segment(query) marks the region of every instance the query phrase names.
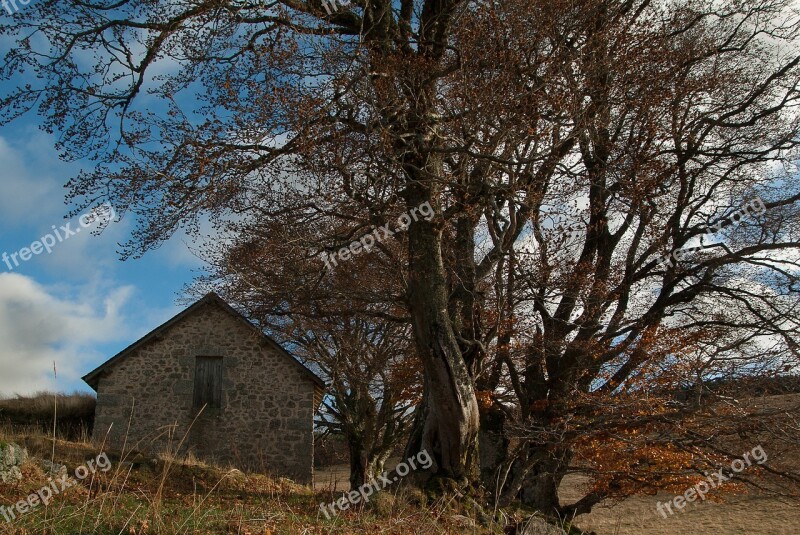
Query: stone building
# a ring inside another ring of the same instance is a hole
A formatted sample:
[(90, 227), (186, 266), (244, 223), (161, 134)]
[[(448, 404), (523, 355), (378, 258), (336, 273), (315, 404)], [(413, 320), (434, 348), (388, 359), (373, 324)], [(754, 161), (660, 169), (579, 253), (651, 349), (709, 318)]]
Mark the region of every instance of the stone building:
[(154, 453), (165, 451), (194, 454), (198, 458), (243, 469), (287, 477), (305, 484), (313, 483), (313, 418), (324, 392), (324, 382), (212, 292), (82, 378), (98, 393), (93, 439), (115, 448)]

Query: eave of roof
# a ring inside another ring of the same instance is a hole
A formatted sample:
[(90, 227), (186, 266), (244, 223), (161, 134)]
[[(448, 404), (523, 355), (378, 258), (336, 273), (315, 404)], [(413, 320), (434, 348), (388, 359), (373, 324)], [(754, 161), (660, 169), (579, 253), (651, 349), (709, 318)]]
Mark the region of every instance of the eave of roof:
[(300, 368), (315, 384), (319, 389), (324, 390), (327, 386), (324, 381), (308, 368), (296, 359), (279, 344), (265, 334), (240, 313), (215, 293), (211, 292), (198, 301), (126, 348), (82, 378), (86, 383), (96, 391), (99, 379), (102, 373), (115, 365), (139, 348), (158, 337), (174, 325), (193, 313), (206, 304), (213, 303), (218, 305), (242, 322), (259, 335), (271, 346), (290, 359), (292, 363)]

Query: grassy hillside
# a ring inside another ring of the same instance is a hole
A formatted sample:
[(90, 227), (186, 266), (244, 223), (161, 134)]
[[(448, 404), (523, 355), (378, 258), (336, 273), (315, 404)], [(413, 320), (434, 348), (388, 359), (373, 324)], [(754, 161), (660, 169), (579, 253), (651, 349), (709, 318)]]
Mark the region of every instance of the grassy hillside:
[(95, 412), (96, 398), (88, 393), (58, 394), (47, 392), (43, 392), (30, 396), (17, 396), (5, 399), (0, 399), (0, 427), (17, 430), (26, 429), (32, 432), (38, 432), (52, 435), (55, 415), (56, 423), (56, 432), (58, 437), (70, 440), (84, 440), (91, 435)]
[[(347, 465), (335, 465), (317, 471), (315, 490), (291, 482), (195, 462), (178, 462), (167, 457), (147, 458), (137, 454), (123, 458), (111, 456), (108, 472), (99, 471), (54, 497), (47, 507), (39, 506), (8, 524), (0, 512), (0, 534), (208, 534), (225, 533), (248, 534), (435, 534), (446, 533), (497, 534), (514, 532), (497, 524), (482, 526), (480, 513), (452, 500), (432, 500), (419, 491), (390, 488), (367, 503), (326, 519), (318, 506), (338, 499), (347, 486)], [(752, 492), (695, 502), (682, 511), (664, 519), (656, 510), (656, 503), (669, 501), (673, 495), (639, 496), (606, 505), (575, 519), (574, 525), (601, 535), (657, 535), (693, 533), (794, 535), (800, 532), (800, 518), (797, 514), (798, 500)], [(100, 453), (85, 440), (69, 441), (61, 439), (55, 441), (37, 425), (7, 426), (0, 428), (0, 442), (15, 442), (26, 447), (31, 457), (22, 467), (23, 480), (15, 485), (0, 485), (0, 507), (12, 506), (48, 484), (45, 460), (54, 459), (72, 474)], [(785, 440), (755, 436), (726, 437), (727, 445), (735, 451), (746, 451), (763, 442), (770, 463), (781, 469), (800, 469), (800, 455), (790, 429)], [(589, 481), (581, 475), (569, 475), (562, 486), (562, 500), (569, 501), (579, 497)], [(755, 399), (749, 402), (778, 407), (792, 407), (800, 396), (790, 395)], [(47, 415), (47, 410), (30, 400), (17, 399), (14, 413)], [(507, 520), (512, 525), (524, 519), (524, 513), (509, 513)], [(759, 481), (773, 489), (780, 488), (780, 481)], [(80, 414), (80, 404), (76, 403), (72, 414)], [(63, 414), (70, 414), (65, 401)], [(0, 401), (0, 409), (11, 406)]]
[[(0, 400), (0, 445), (11, 442), (24, 446), (31, 457), (21, 468), (23, 479), (17, 484), (0, 484), (0, 520), (0, 534), (69, 534), (82, 533), (105, 534), (205, 534), (384, 533), (388, 534), (429, 533), (504, 533), (500, 526), (480, 527), (474, 511), (462, 510), (456, 501), (431, 501), (420, 491), (391, 489), (372, 497), (369, 502), (327, 518), (320, 510), (320, 503), (330, 503), (342, 497), (342, 489), (323, 484), (314, 489), (257, 474), (246, 474), (228, 467), (216, 467), (201, 462), (171, 459), (167, 457), (147, 458), (138, 453), (121, 457), (110, 454), (110, 469), (106, 472), (99, 470), (82, 480), (72, 477), (101, 453), (88, 441), (96, 400), (90, 395), (58, 395), (42, 393), (32, 396)], [(15, 505), (47, 488), (51, 479), (61, 482), (61, 474), (49, 473), (51, 459), (58, 465), (64, 465), (74, 485), (54, 495), (46, 507), (34, 497), (34, 506), (22, 514)], [(57, 402), (57, 441), (52, 438), (54, 406)], [(318, 482), (326, 481), (326, 473), (319, 473)], [(326, 455), (336, 457), (336, 450)]]
[[(212, 534), (225, 533), (248, 534), (330, 534), (381, 533), (387, 534), (502, 533), (501, 529), (480, 527), (470, 512), (460, 510), (455, 502), (429, 501), (418, 491), (386, 492), (375, 497), (364, 507), (349, 510), (329, 519), (320, 513), (319, 505), (338, 499), (342, 494), (328, 489), (314, 490), (290, 482), (194, 462), (175, 462), (168, 458), (148, 459), (138, 456), (125, 459), (110, 458), (112, 467), (106, 474), (100, 471), (54, 497), (48, 507), (40, 506), (8, 524), (0, 513), (0, 534), (73, 534), (78, 533), (111, 534)], [(0, 506), (9, 506), (48, 486), (48, 477), (42, 467), (42, 460), (51, 458), (53, 441), (41, 434), (11, 435), (5, 434), (0, 441), (13, 441), (26, 447), (32, 457), (22, 466), (23, 480), (17, 485), (0, 485)], [(55, 462), (65, 464), (70, 474), (99, 454), (89, 444), (58, 440), (55, 449)]]

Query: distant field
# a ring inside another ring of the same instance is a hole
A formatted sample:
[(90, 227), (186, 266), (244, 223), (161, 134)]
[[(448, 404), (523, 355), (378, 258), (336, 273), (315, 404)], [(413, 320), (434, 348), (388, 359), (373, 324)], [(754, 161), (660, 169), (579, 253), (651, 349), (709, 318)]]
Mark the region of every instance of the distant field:
[[(675, 496), (668, 494), (632, 497), (617, 505), (597, 508), (591, 513), (577, 518), (575, 524), (582, 529), (595, 531), (600, 535), (680, 535), (697, 534), (800, 535), (800, 500), (782, 499), (752, 490), (746, 494), (725, 496), (724, 503), (716, 503), (709, 500), (691, 503), (682, 511), (665, 518), (655, 510), (657, 502), (667, 502)], [(726, 443), (731, 450), (746, 452), (760, 443), (768, 454), (770, 464), (784, 470), (800, 471), (800, 452), (797, 448), (797, 430), (786, 429), (788, 441), (781, 443), (754, 435), (729, 439)], [(793, 410), (800, 399), (800, 395), (790, 394), (753, 399), (743, 402), (758, 406)], [(578, 498), (583, 479), (577, 476), (567, 477), (562, 487), (562, 498), (566, 501)], [(772, 489), (780, 483), (774, 480), (760, 482)]]
[[(725, 504), (708, 501), (689, 504), (683, 512), (664, 518), (656, 510), (656, 503), (670, 500), (673, 495), (663, 494), (652, 497), (641, 496), (630, 498), (615, 506), (596, 508), (591, 514), (578, 517), (574, 523), (582, 529), (594, 531), (599, 535), (679, 535), (699, 534), (796, 535), (800, 534), (800, 505), (796, 502), (782, 502), (773, 497), (765, 497), (757, 493), (750, 493), (745, 495), (728, 497)], [(564, 483), (564, 498), (576, 498), (577, 492), (568, 490), (577, 488), (580, 484), (579, 478), (572, 478)]]

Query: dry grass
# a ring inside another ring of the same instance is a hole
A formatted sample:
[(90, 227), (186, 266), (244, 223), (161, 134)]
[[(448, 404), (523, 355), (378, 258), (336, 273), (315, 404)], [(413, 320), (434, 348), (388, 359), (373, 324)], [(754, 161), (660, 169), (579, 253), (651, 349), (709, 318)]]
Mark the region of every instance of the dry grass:
[[(453, 501), (427, 503), (422, 493), (411, 491), (394, 493), (390, 490), (374, 498), (368, 505), (342, 512), (336, 517), (327, 520), (319, 511), (319, 503), (329, 503), (339, 498), (342, 493), (329, 490), (315, 491), (287, 480), (223, 469), (194, 460), (182, 461), (170, 455), (144, 460), (138, 457), (135, 461), (123, 456), (112, 456), (113, 468), (107, 474), (100, 473), (55, 497), (48, 508), (41, 507), (8, 525), (0, 515), (0, 533), (9, 535), (46, 534), (221, 534), (336, 534), (381, 533), (385, 534), (502, 533), (500, 529), (464, 528), (464, 514)], [(17, 442), (27, 448), (33, 457), (22, 467), (23, 481), (17, 486), (0, 486), (0, 505), (11, 505), (46, 485), (47, 478), (40, 466), (41, 459), (51, 457), (52, 438), (26, 433), (0, 436), (0, 440)], [(59, 440), (56, 444), (56, 462), (67, 465), (70, 473), (97, 455), (98, 451), (87, 443), (75, 443)]]
[(69, 394), (46, 392), (40, 392), (34, 395), (26, 396), (18, 395), (12, 398), (0, 399), (0, 410), (5, 415), (14, 417), (40, 420), (46, 422), (51, 422), (54, 414), (54, 403), (57, 403), (59, 417), (88, 418), (94, 414), (96, 399), (91, 393), (78, 392)]
[[(166, 455), (153, 459), (122, 454), (112, 457), (114, 468), (55, 497), (49, 508), (42, 507), (8, 525), (0, 515), (0, 534), (213, 534), (224, 533), (273, 535), (282, 534), (345, 534), (368, 533), (395, 534), (502, 533), (501, 528), (480, 528), (473, 515), (452, 501), (428, 501), (422, 493), (391, 488), (373, 499), (367, 507), (354, 508), (328, 520), (319, 511), (319, 504), (336, 501), (347, 487), (348, 472), (345, 465), (317, 471), (315, 490), (289, 482), (217, 467), (195, 460)], [(657, 501), (667, 502), (673, 496), (632, 497), (619, 504), (597, 508), (593, 513), (576, 518), (575, 525), (600, 535), (691, 534), (695, 533), (794, 535), (800, 533), (800, 518), (797, 514), (797, 502), (785, 501), (757, 493), (726, 497), (724, 503), (709, 501), (691, 504), (682, 512), (664, 519), (655, 511)], [(33, 457), (23, 468), (24, 480), (17, 486), (0, 486), (0, 505), (12, 505), (48, 483), (39, 461), (53, 456), (53, 438), (35, 430), (9, 432), (0, 430), (0, 440), (20, 442)], [(55, 461), (67, 465), (70, 471), (96, 457), (98, 450), (87, 441), (55, 440)], [(772, 464), (800, 467), (800, 452), (777, 443), (763, 443)], [(587, 480), (572, 475), (563, 482), (562, 495), (564, 502), (578, 498)], [(759, 442), (761, 437), (750, 436), (731, 446), (746, 451)], [(796, 400), (777, 396), (753, 402), (782, 406)]]
[[(800, 531), (800, 519), (797, 502), (783, 501), (758, 493), (750, 493), (742, 495), (729, 497), (722, 503), (708, 501), (689, 504), (683, 511), (664, 519), (656, 510), (656, 503), (669, 501), (674, 496), (665, 494), (651, 497), (647, 496), (632, 497), (617, 505), (597, 508), (590, 514), (578, 517), (574, 522), (576, 526), (588, 531), (594, 531), (599, 535), (639, 535), (704, 534), (711, 533), (725, 535), (743, 534), (752, 535), (797, 535)], [(571, 495), (569, 489), (579, 487), (581, 482), (575, 478), (565, 480), (565, 495)]]
[(96, 399), (92, 394), (79, 392), (71, 394), (60, 394), (48, 392), (41, 392), (30, 396), (17, 396), (0, 400), (0, 424), (7, 432), (11, 430), (18, 431), (23, 429), (32, 434), (43, 433), (52, 435), (54, 416), (57, 415), (56, 432), (58, 437), (73, 440), (85, 440), (90, 436), (94, 418)]

